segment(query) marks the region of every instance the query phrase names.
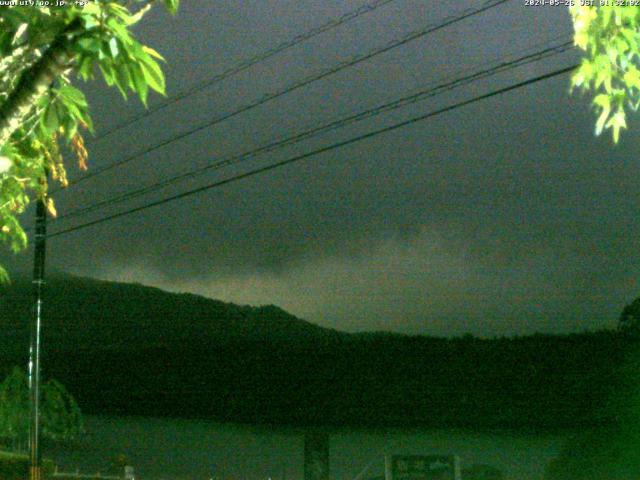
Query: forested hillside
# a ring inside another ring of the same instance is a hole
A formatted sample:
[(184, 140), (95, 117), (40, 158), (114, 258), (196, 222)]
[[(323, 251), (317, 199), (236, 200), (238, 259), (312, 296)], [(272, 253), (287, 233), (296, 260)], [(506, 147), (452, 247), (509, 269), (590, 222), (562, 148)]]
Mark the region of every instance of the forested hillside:
[[(219, 420), (287, 424), (397, 426), (464, 426), (553, 428), (608, 423), (620, 418), (633, 397), (635, 376), (633, 372), (635, 341), (632, 336), (606, 331), (559, 336), (539, 335), (518, 338), (480, 339), (469, 336), (450, 339), (382, 333), (349, 334), (315, 326), (273, 306), (255, 308), (224, 303), (189, 294), (174, 294), (143, 286), (89, 280), (65, 275), (53, 277), (48, 283), (45, 307), (43, 373), (65, 383), (86, 412), (215, 418)], [(0, 291), (0, 367), (4, 373), (13, 365), (26, 363), (31, 289), (28, 281), (18, 281)]]

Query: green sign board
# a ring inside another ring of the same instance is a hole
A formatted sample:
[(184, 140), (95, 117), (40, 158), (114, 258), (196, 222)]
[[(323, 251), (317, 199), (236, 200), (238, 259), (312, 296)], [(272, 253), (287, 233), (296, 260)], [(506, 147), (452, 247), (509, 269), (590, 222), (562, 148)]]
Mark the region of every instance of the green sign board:
[(459, 457), (452, 455), (394, 455), (386, 458), (386, 471), (385, 480), (460, 480), (460, 468)]

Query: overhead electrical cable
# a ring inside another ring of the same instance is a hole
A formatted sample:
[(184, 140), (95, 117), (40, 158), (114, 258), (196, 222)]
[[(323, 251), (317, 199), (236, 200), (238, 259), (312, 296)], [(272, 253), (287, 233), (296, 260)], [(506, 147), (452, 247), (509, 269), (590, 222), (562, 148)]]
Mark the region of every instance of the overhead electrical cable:
[(97, 136), (96, 141), (133, 124), (172, 104), (173, 104), (245, 70), (316, 36), (338, 27), (396, 0), (375, 0), (329, 21), (322, 25), (295, 36), (250, 58), (243, 60), (220, 73), (201, 81), (195, 85), (172, 96), (155, 105), (149, 107), (146, 111), (115, 126)]
[[(420, 30), (412, 32), (381, 47), (367, 53), (359, 55), (349, 60), (345, 61), (276, 92), (268, 94), (254, 102), (241, 107), (233, 111), (214, 118), (206, 122), (175, 135), (159, 143), (155, 144), (121, 160), (94, 171), (84, 176), (69, 182), (69, 186), (72, 186), (123, 165), (176, 141), (187, 137), (205, 129), (229, 119), (310, 84), (330, 76), (338, 72), (382, 54), (429, 34), (496, 7), (511, 0), (494, 0), (478, 8), (465, 10), (462, 14), (450, 17), (443, 22), (436, 25), (428, 26)], [(60, 189), (50, 193), (57, 193)]]
[(302, 154), (265, 166), (199, 187), (192, 189), (133, 208), (128, 209), (59, 231), (46, 235), (51, 238), (66, 234), (86, 228), (151, 208), (206, 191), (279, 168), (324, 153), (349, 145), (420, 122), (438, 115), (499, 95), (542, 81), (571, 72), (577, 68), (580, 64), (573, 65), (519, 82), (464, 101), (458, 102), (443, 108), (363, 134)]
[(553, 56), (569, 50), (573, 44), (570, 40), (509, 61), (505, 61), (486, 69), (467, 75), (383, 104), (313, 128), (243, 153), (227, 157), (199, 168), (163, 180), (155, 183), (69, 212), (55, 219), (57, 222), (83, 215), (153, 192), (182, 180), (230, 165), (246, 161), (262, 154), (268, 153), (336, 129), (342, 128), (346, 126), (441, 94), (451, 90), (509, 70)]

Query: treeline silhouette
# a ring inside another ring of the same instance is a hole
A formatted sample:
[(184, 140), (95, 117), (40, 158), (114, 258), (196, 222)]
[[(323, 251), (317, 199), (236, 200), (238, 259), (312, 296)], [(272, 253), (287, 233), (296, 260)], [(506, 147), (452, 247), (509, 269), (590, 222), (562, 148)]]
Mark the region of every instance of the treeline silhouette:
[[(234, 305), (188, 294), (172, 294), (148, 287), (57, 275), (48, 280), (45, 302), (43, 376), (59, 379), (74, 395), (85, 413), (211, 418), (222, 421), (286, 425), (452, 427), (502, 427), (544, 429), (606, 425), (624, 420), (621, 412), (633, 403), (634, 386), (629, 366), (638, 337), (607, 330), (567, 335), (537, 335), (513, 338), (479, 339), (469, 335), (452, 339), (384, 333), (349, 334), (312, 325), (274, 306), (254, 308)], [(6, 373), (13, 365), (26, 365), (31, 294), (30, 282), (18, 280), (10, 287), (0, 287), (0, 373)]]

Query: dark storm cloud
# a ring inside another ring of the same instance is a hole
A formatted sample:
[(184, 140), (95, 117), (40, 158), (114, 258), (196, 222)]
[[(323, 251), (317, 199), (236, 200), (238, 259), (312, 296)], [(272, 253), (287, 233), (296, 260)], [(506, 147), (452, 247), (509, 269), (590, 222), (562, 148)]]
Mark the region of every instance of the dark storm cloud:
[[(260, 176), (52, 240), (49, 257), (53, 265), (83, 274), (149, 283), (175, 290), (187, 290), (238, 302), (275, 303), (317, 323), (353, 330), (385, 329), (446, 335), (469, 331), (486, 335), (596, 328), (611, 325), (622, 305), (633, 298), (638, 288), (638, 195), (635, 186), (640, 125), (634, 124), (615, 150), (607, 138), (593, 138), (593, 118), (585, 99), (568, 95), (567, 75), (506, 94)], [(425, 85), (482, 66), (509, 53), (521, 52), (572, 33), (568, 12), (562, 7), (532, 8), (515, 1), (365, 63), (174, 144), (103, 178), (87, 181), (60, 198), (61, 212), (205, 164), (210, 161), (397, 97)], [(94, 169), (310, 74), (477, 3), (399, 1), (166, 109), (140, 123), (92, 145)], [(230, 2), (226, 4), (186, 1), (177, 20), (156, 13), (139, 34), (166, 56), (170, 91), (178, 91), (272, 45), (356, 7), (354, 2)], [(167, 195), (429, 111), (572, 63), (578, 57), (572, 52), (345, 129), (242, 166), (194, 179), (161, 192)], [(98, 123), (109, 126), (138, 111), (134, 103), (121, 106), (115, 93), (92, 87), (91, 98)]]

